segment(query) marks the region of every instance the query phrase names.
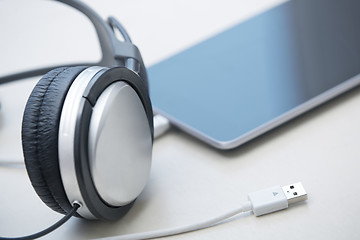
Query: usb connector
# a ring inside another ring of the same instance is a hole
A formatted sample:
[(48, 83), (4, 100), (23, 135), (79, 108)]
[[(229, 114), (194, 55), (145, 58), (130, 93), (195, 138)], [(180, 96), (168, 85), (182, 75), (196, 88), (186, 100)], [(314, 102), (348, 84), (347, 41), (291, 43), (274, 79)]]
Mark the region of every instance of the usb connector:
[(307, 194), (300, 182), (282, 187), (278, 186), (273, 187), (255, 192), (249, 194), (249, 201), (244, 203), (236, 209), (213, 218), (188, 225), (167, 229), (126, 235), (104, 238), (102, 239), (111, 240), (120, 240), (147, 239), (156, 238), (174, 235), (188, 232), (195, 231), (214, 226), (236, 215), (244, 212), (253, 211), (254, 215), (258, 216), (270, 213), (287, 208), (289, 204), (299, 202), (307, 199)]
[(277, 186), (258, 191), (250, 193), (248, 197), (252, 205), (252, 209), (255, 216), (259, 216), (280, 210), (288, 208), (288, 205), (301, 201), (307, 200), (307, 194), (301, 183), (301, 182), (289, 185), (283, 187)]
[(157, 138), (166, 132), (170, 127), (170, 121), (166, 118), (158, 114), (156, 116), (155, 114), (153, 118), (154, 130), (154, 138)]
[(307, 200), (307, 194), (303, 186), (299, 181), (298, 183), (287, 185), (282, 187), (282, 189), (286, 196), (288, 201), (288, 204), (291, 204), (306, 200)]

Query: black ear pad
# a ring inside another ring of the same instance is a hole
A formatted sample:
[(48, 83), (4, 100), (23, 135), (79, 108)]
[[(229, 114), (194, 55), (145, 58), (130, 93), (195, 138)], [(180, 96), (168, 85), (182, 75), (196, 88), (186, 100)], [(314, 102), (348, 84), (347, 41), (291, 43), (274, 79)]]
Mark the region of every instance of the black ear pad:
[(72, 207), (65, 193), (61, 178), (58, 160), (58, 134), (59, 124), (62, 108), (67, 92), (75, 78), (87, 67), (70, 67), (72, 68), (63, 67), (51, 71), (42, 77), (32, 92), (28, 100), (23, 117), (22, 130), (22, 142), (25, 161), (27, 171), (32, 184), (35, 190), (44, 203), (57, 212), (64, 214), (68, 212)]

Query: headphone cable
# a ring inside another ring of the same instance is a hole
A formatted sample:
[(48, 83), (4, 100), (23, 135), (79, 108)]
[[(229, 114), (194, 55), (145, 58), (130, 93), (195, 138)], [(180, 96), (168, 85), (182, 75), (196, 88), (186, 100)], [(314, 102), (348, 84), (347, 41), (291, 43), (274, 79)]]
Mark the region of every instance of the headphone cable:
[(26, 236), (20, 237), (13, 237), (15, 238), (9, 237), (0, 237), (0, 240), (30, 240), (39, 238), (55, 230), (69, 220), (76, 212), (80, 207), (81, 205), (78, 203), (73, 203), (73, 206), (71, 210), (62, 218), (57, 222), (51, 226), (37, 233)]

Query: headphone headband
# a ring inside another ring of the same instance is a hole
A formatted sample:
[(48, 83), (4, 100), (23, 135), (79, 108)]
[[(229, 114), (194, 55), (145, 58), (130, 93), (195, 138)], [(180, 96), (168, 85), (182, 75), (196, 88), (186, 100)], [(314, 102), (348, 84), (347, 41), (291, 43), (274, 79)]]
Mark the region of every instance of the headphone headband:
[[(93, 66), (104, 66), (108, 67), (121, 66), (126, 66), (136, 71), (139, 69), (140, 75), (147, 84), (147, 78), (145, 70), (144, 72), (145, 67), (139, 50), (131, 41), (126, 31), (116, 19), (112, 17), (108, 17), (108, 22), (105, 22), (98, 14), (85, 4), (76, 0), (54, 0), (70, 6), (76, 9), (88, 17), (94, 26), (99, 40), (102, 53), (102, 58), (100, 62), (96, 63), (85, 63), (69, 64), (65, 66), (76, 66), (80, 65)], [(63, 64), (58, 66), (53, 66), (41, 68), (0, 77), (0, 84), (31, 77), (42, 75), (58, 67), (63, 67)], [(117, 28), (124, 37), (125, 41), (121, 41), (115, 36), (114, 31)], [(141, 67), (137, 67), (133, 60), (135, 60)]]
[[(141, 59), (139, 50), (129, 41), (122, 42), (117, 39), (108, 23), (107, 23), (93, 10), (85, 4), (79, 1), (75, 0), (54, 0), (60, 2), (61, 2), (70, 6), (76, 9), (81, 12), (88, 17), (93, 24), (96, 30), (100, 43), (103, 55), (102, 63), (104, 63), (100, 65), (113, 66), (114, 64), (114, 58), (132, 58), (138, 61)], [(125, 29), (121, 27), (121, 29), (118, 29), (123, 35), (128, 36), (128, 35)], [(116, 27), (116, 25), (112, 25), (112, 27)], [(113, 20), (115, 18), (110, 18)], [(130, 40), (130, 38), (127, 39)]]

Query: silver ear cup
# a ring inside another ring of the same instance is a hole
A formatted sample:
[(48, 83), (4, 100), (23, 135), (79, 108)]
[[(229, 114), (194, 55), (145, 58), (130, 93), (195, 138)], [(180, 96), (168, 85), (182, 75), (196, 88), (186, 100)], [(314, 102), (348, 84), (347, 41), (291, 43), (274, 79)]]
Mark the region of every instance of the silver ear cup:
[[(136, 85), (141, 81), (140, 77), (130, 70), (123, 68), (115, 68), (111, 69), (99, 67), (91, 67), (86, 69), (75, 79), (66, 96), (60, 119), (59, 130), (59, 163), (62, 181), (69, 202), (79, 201), (83, 206), (78, 210), (78, 214), (87, 219), (101, 219), (114, 220), (126, 213), (145, 186), (150, 172), (152, 149), (152, 138), (151, 125), (149, 121), (150, 111), (145, 111), (143, 99), (139, 97)], [(134, 87), (126, 82), (132, 83)]]
[(94, 107), (90, 122), (89, 139), (89, 153), (90, 169), (97, 192), (106, 203), (112, 206), (123, 206), (135, 200), (145, 187), (149, 174), (151, 165), (152, 145), (151, 133), (143, 105), (137, 94), (132, 87), (124, 82), (119, 81), (112, 84), (105, 89), (98, 99)]

